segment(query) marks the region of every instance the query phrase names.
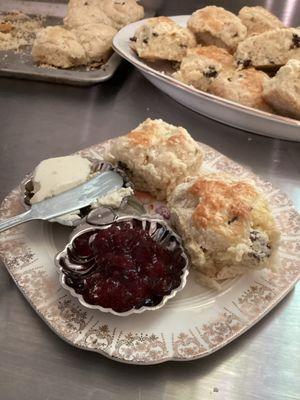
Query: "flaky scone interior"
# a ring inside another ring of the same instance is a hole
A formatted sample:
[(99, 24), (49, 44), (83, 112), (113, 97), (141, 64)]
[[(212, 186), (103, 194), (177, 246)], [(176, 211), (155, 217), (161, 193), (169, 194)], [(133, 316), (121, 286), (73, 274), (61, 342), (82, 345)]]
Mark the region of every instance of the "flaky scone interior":
[(197, 272), (197, 278), (203, 285), (219, 289), (220, 281), (240, 275), (247, 271), (265, 268), (276, 268), (276, 256), (280, 235), (273, 216), (264, 197), (252, 182), (237, 180), (226, 175), (216, 174), (209, 174), (188, 179), (188, 181), (177, 186), (169, 200), (169, 205), (171, 212), (171, 220), (182, 237), (187, 251), (191, 259), (192, 266)]
[(202, 163), (203, 154), (199, 146), (184, 128), (175, 126), (167, 123), (159, 119), (155, 120), (147, 119), (132, 131), (125, 135), (112, 140), (109, 150), (105, 156), (106, 160), (116, 163), (120, 162), (122, 166), (130, 176), (137, 190), (149, 192), (159, 200), (165, 200), (178, 184), (184, 181), (186, 177), (198, 174)]

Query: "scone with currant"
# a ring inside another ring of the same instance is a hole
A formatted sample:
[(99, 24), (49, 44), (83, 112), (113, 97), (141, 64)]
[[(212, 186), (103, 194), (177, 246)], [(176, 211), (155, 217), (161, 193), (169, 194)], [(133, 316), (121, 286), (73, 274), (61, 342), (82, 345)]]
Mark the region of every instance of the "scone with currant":
[(266, 102), (276, 110), (279, 114), (293, 118), (300, 119), (300, 60), (294, 60), (292, 59), (284, 66), (280, 68), (275, 77), (265, 82), (263, 89), (263, 96)]
[(238, 16), (242, 22), (247, 28), (247, 35), (250, 36), (254, 34), (258, 34), (275, 29), (284, 28), (284, 24), (273, 14), (263, 7), (259, 6), (250, 7), (246, 6), (239, 11)]
[(196, 36), (198, 43), (206, 45), (213, 45), (227, 49), (230, 53), (234, 52), (239, 42), (243, 41), (247, 35), (247, 28), (237, 16), (221, 7), (211, 6), (207, 6), (194, 12), (188, 21), (187, 26)]
[(168, 17), (158, 17), (149, 19), (141, 26), (137, 30), (131, 40), (131, 48), (137, 53), (140, 58), (150, 61), (164, 60), (173, 61), (181, 61), (186, 54), (188, 49), (196, 46), (196, 40), (193, 33), (186, 28), (182, 27)]
[(173, 77), (186, 84), (191, 85), (200, 90), (207, 91), (214, 79), (223, 71), (234, 69), (234, 57), (224, 49), (212, 45), (203, 47), (199, 46), (188, 50), (186, 55), (181, 62), (180, 69), (173, 74)]
[(203, 158), (203, 152), (198, 144), (184, 128), (169, 124), (159, 119), (155, 120), (147, 119), (132, 131), (125, 135), (111, 141), (110, 148), (105, 157), (106, 160), (116, 164), (121, 162), (121, 167), (126, 170), (137, 190), (148, 192), (160, 200), (165, 200), (175, 187), (188, 176), (197, 174), (201, 166)]
[(277, 68), (286, 64), (291, 59), (296, 59), (300, 60), (300, 28), (281, 28), (248, 37), (238, 45), (235, 55), (236, 60), (238, 65), (246, 67), (251, 66), (258, 68)]
[(255, 108), (263, 111), (272, 112), (272, 108), (265, 102), (263, 95), (263, 89), (264, 83), (270, 79), (268, 75), (262, 71), (255, 70), (254, 68), (247, 68), (249, 69), (228, 71), (222, 73), (210, 84), (208, 92), (210, 93), (223, 98), (246, 106)]
[(250, 271), (265, 268), (273, 268), (276, 264), (276, 256), (280, 235), (273, 216), (269, 208), (267, 201), (252, 182), (237, 180), (228, 175), (216, 174), (210, 174), (191, 178), (177, 186), (170, 198), (168, 204), (171, 211), (171, 220), (183, 239), (184, 245), (191, 259), (192, 268), (196, 271), (199, 282), (207, 286), (219, 289), (221, 280), (235, 277)]

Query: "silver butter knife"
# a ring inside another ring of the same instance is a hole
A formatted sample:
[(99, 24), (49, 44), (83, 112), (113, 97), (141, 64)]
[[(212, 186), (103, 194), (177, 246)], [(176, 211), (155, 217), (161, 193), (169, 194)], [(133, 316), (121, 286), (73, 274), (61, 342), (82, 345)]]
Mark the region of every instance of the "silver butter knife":
[(33, 204), (29, 210), (23, 213), (0, 222), (0, 232), (28, 221), (37, 219), (48, 220), (60, 216), (87, 206), (92, 203), (100, 197), (121, 188), (123, 185), (123, 178), (117, 173), (113, 171), (106, 171), (97, 175), (81, 185), (38, 203)]

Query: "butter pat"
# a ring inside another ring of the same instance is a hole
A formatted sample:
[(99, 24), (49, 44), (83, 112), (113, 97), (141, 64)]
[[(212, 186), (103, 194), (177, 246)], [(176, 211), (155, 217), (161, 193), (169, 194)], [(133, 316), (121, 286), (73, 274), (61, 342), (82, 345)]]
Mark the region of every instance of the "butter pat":
[(128, 187), (129, 188), (122, 188), (115, 191), (98, 199), (95, 203), (96, 204), (92, 204), (92, 208), (96, 208), (101, 206), (115, 208), (119, 208), (124, 198), (130, 196), (134, 194), (134, 192), (132, 188)]
[(75, 187), (83, 183), (89, 179), (91, 174), (91, 163), (88, 159), (83, 158), (79, 155), (69, 155), (71, 156), (60, 157), (43, 160), (35, 169), (33, 175), (34, 196), (30, 199), (32, 204), (39, 202)]

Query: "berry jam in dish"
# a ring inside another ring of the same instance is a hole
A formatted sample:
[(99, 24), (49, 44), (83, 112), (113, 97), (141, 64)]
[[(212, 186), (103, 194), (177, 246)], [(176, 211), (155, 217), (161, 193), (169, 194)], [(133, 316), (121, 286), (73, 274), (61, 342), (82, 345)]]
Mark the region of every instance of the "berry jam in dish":
[(62, 274), (62, 284), (78, 297), (82, 304), (121, 315), (144, 311), (146, 309), (156, 309), (165, 304), (167, 300), (175, 295), (177, 291), (183, 288), (186, 280), (187, 272), (187, 259), (180, 242), (180, 238), (162, 221), (150, 218), (126, 217), (121, 217), (114, 223), (106, 226), (87, 228), (75, 235), (66, 249), (57, 256), (56, 260)]

